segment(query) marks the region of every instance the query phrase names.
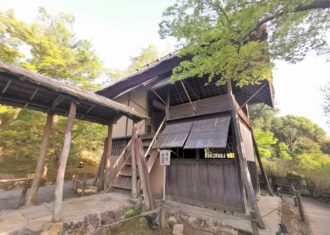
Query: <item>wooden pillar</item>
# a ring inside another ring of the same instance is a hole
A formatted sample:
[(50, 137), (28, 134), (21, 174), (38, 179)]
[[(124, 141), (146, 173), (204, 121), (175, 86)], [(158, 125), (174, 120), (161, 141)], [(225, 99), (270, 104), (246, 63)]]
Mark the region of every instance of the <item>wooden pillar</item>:
[(105, 168), (106, 158), (105, 160), (106, 156), (105, 156), (107, 149), (106, 150), (107, 146), (107, 136), (104, 140), (104, 147), (102, 155), (99, 166), (100, 172), (99, 170), (98, 183), (98, 191), (100, 191), (104, 189), (104, 179), (105, 173), (104, 175)]
[(70, 105), (69, 115), (68, 116), (65, 133), (62, 151), (61, 153), (58, 171), (57, 174), (55, 189), (55, 199), (54, 208), (53, 221), (58, 221), (60, 218), (60, 213), (62, 205), (63, 193), (63, 189), (64, 179), (67, 162), (68, 157), (71, 145), (71, 135), (72, 129), (76, 114), (76, 104), (72, 101)]
[(51, 133), (53, 120), (54, 118), (54, 114), (52, 113), (48, 113), (47, 115), (46, 124), (44, 128), (43, 133), (41, 145), (39, 152), (35, 173), (28, 198), (27, 202), (27, 206), (35, 203), (36, 196), (40, 185), (42, 175), (44, 170), (45, 160), (46, 155), (48, 147), (50, 135)]
[(237, 148), (239, 167), (246, 193), (249, 204), (250, 214), (252, 221), (253, 227), (256, 222), (260, 228), (266, 228), (261, 217), (256, 200), (256, 196), (254, 191), (252, 182), (246, 159), (246, 155), (242, 138), (241, 133), (239, 122), (239, 118), (235, 103), (235, 97), (233, 96), (231, 82), (230, 80), (227, 84), (227, 88), (232, 110), (232, 116), (234, 132)]
[(133, 129), (131, 149), (131, 159), (132, 177), (132, 197), (135, 198), (137, 197), (137, 176), (136, 159), (134, 145), (134, 139), (138, 138), (137, 137), (137, 123), (134, 123), (133, 125)]
[(104, 181), (105, 183), (105, 188), (108, 188), (110, 183), (109, 180), (109, 176), (111, 168), (111, 161), (112, 143), (112, 135), (113, 127), (112, 125), (108, 125), (108, 131), (106, 144), (107, 146), (105, 156), (105, 177)]
[(263, 166), (260, 154), (256, 141), (253, 131), (252, 132), (252, 138), (255, 151), (259, 167), (262, 175), (265, 181), (267, 190), (269, 195), (272, 196), (273, 196), (273, 192), (271, 187), (267, 176)]

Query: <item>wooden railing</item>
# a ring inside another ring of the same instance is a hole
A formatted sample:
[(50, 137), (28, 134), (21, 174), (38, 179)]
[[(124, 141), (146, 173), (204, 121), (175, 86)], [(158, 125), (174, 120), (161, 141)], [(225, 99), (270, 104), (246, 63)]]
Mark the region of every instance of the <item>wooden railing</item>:
[(119, 174), (119, 173), (127, 158), (128, 149), (129, 150), (131, 150), (131, 148), (130, 148), (132, 140), (130, 140), (123, 150), (122, 152), (116, 161), (113, 165), (111, 169), (108, 178), (109, 176), (109, 182), (110, 182), (109, 186), (106, 191), (107, 192), (109, 192), (110, 189), (115, 180)]
[(149, 154), (153, 145), (158, 137), (161, 129), (162, 129), (162, 128), (166, 121), (166, 116), (165, 116), (162, 122), (158, 128), (158, 129), (155, 134), (146, 152), (145, 153), (144, 157), (146, 158)]

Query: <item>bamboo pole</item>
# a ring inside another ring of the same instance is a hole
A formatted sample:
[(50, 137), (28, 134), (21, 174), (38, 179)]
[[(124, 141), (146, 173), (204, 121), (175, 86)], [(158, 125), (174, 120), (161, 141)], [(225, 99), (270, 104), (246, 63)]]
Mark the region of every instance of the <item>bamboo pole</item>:
[(235, 98), (232, 92), (231, 81), (229, 81), (227, 85), (228, 94), (230, 97), (230, 101), (232, 109), (232, 116), (234, 131), (237, 147), (238, 159), (240, 171), (243, 180), (243, 184), (246, 190), (247, 198), (249, 202), (250, 212), (252, 223), (257, 223), (260, 228), (266, 228), (261, 217), (259, 209), (256, 200), (256, 196), (253, 187), (250, 174), (248, 169), (247, 162), (245, 157), (246, 155), (240, 129), (238, 112), (236, 108), (235, 102)]
[(47, 116), (46, 124), (44, 128), (43, 133), (42, 140), (36, 167), (35, 172), (35, 176), (34, 176), (30, 191), (27, 202), (27, 205), (31, 205), (35, 203), (36, 196), (39, 188), (45, 164), (45, 159), (49, 143), (49, 139), (51, 134), (53, 120), (54, 118), (54, 114), (52, 113), (48, 113)]
[(76, 104), (72, 101), (71, 100), (69, 113), (67, 121), (64, 139), (62, 152), (61, 153), (59, 166), (57, 174), (55, 190), (55, 199), (54, 208), (53, 221), (58, 221), (60, 218), (60, 214), (62, 205), (63, 195), (63, 191), (64, 179), (67, 162), (68, 157), (71, 145), (71, 135), (72, 129), (76, 114)]

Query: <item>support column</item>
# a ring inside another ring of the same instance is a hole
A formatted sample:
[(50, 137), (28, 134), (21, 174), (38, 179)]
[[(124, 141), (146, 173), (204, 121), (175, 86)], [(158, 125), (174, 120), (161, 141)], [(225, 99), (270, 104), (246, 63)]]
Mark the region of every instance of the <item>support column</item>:
[(31, 205), (35, 203), (36, 196), (40, 185), (42, 175), (44, 168), (45, 163), (45, 159), (49, 143), (50, 134), (51, 134), (53, 120), (54, 118), (54, 114), (52, 113), (48, 113), (47, 116), (46, 124), (44, 128), (43, 133), (41, 145), (37, 162), (35, 173), (28, 198), (27, 203), (27, 205)]
[(105, 188), (108, 188), (110, 183), (109, 180), (109, 175), (111, 168), (111, 161), (112, 143), (112, 135), (113, 127), (112, 125), (108, 125), (108, 132), (106, 144), (107, 146), (105, 156), (106, 161), (105, 164), (105, 178), (104, 180), (105, 184)]
[(246, 191), (247, 197), (249, 204), (250, 214), (252, 221), (252, 225), (256, 231), (256, 224), (261, 228), (265, 228), (256, 200), (256, 196), (253, 187), (250, 174), (248, 168), (247, 164), (246, 155), (240, 129), (238, 112), (236, 108), (235, 102), (235, 98), (232, 91), (231, 81), (228, 81), (227, 88), (232, 110), (232, 117), (235, 137), (236, 141), (238, 157), (239, 166), (244, 186)]
[(132, 194), (133, 198), (136, 198), (137, 196), (137, 176), (136, 159), (134, 145), (133, 140), (137, 138), (137, 124), (135, 123), (133, 123), (132, 144), (131, 145), (132, 150), (131, 151), (131, 159), (132, 177)]
[(273, 192), (269, 181), (266, 173), (264, 169), (260, 154), (258, 147), (253, 131), (252, 130), (252, 135), (253, 143), (257, 159), (261, 173), (265, 181), (266, 187), (269, 195), (272, 196), (273, 196)]
[(60, 158), (60, 161), (58, 170), (57, 174), (55, 190), (55, 199), (54, 208), (53, 221), (58, 221), (60, 218), (60, 214), (62, 205), (63, 195), (63, 190), (64, 178), (67, 162), (67, 160), (69, 153), (71, 145), (71, 135), (72, 129), (76, 114), (76, 104), (72, 101), (70, 105), (69, 115), (68, 116), (65, 133), (63, 146)]

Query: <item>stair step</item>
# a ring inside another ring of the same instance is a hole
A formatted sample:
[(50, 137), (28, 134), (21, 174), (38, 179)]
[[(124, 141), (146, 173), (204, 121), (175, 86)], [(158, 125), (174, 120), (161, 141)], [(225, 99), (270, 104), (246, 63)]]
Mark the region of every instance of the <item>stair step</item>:
[(112, 187), (122, 189), (131, 191), (129, 190), (131, 190), (131, 186), (128, 186), (114, 183), (112, 186)]
[[(132, 172), (131, 168), (126, 168), (124, 169), (122, 168), (119, 174), (121, 176), (131, 177), (132, 176)], [(139, 173), (137, 170), (137, 177), (139, 177)]]
[(132, 181), (130, 177), (120, 176), (119, 174), (118, 178), (117, 178), (112, 186), (116, 188), (126, 189), (127, 190), (131, 190), (132, 182)]

